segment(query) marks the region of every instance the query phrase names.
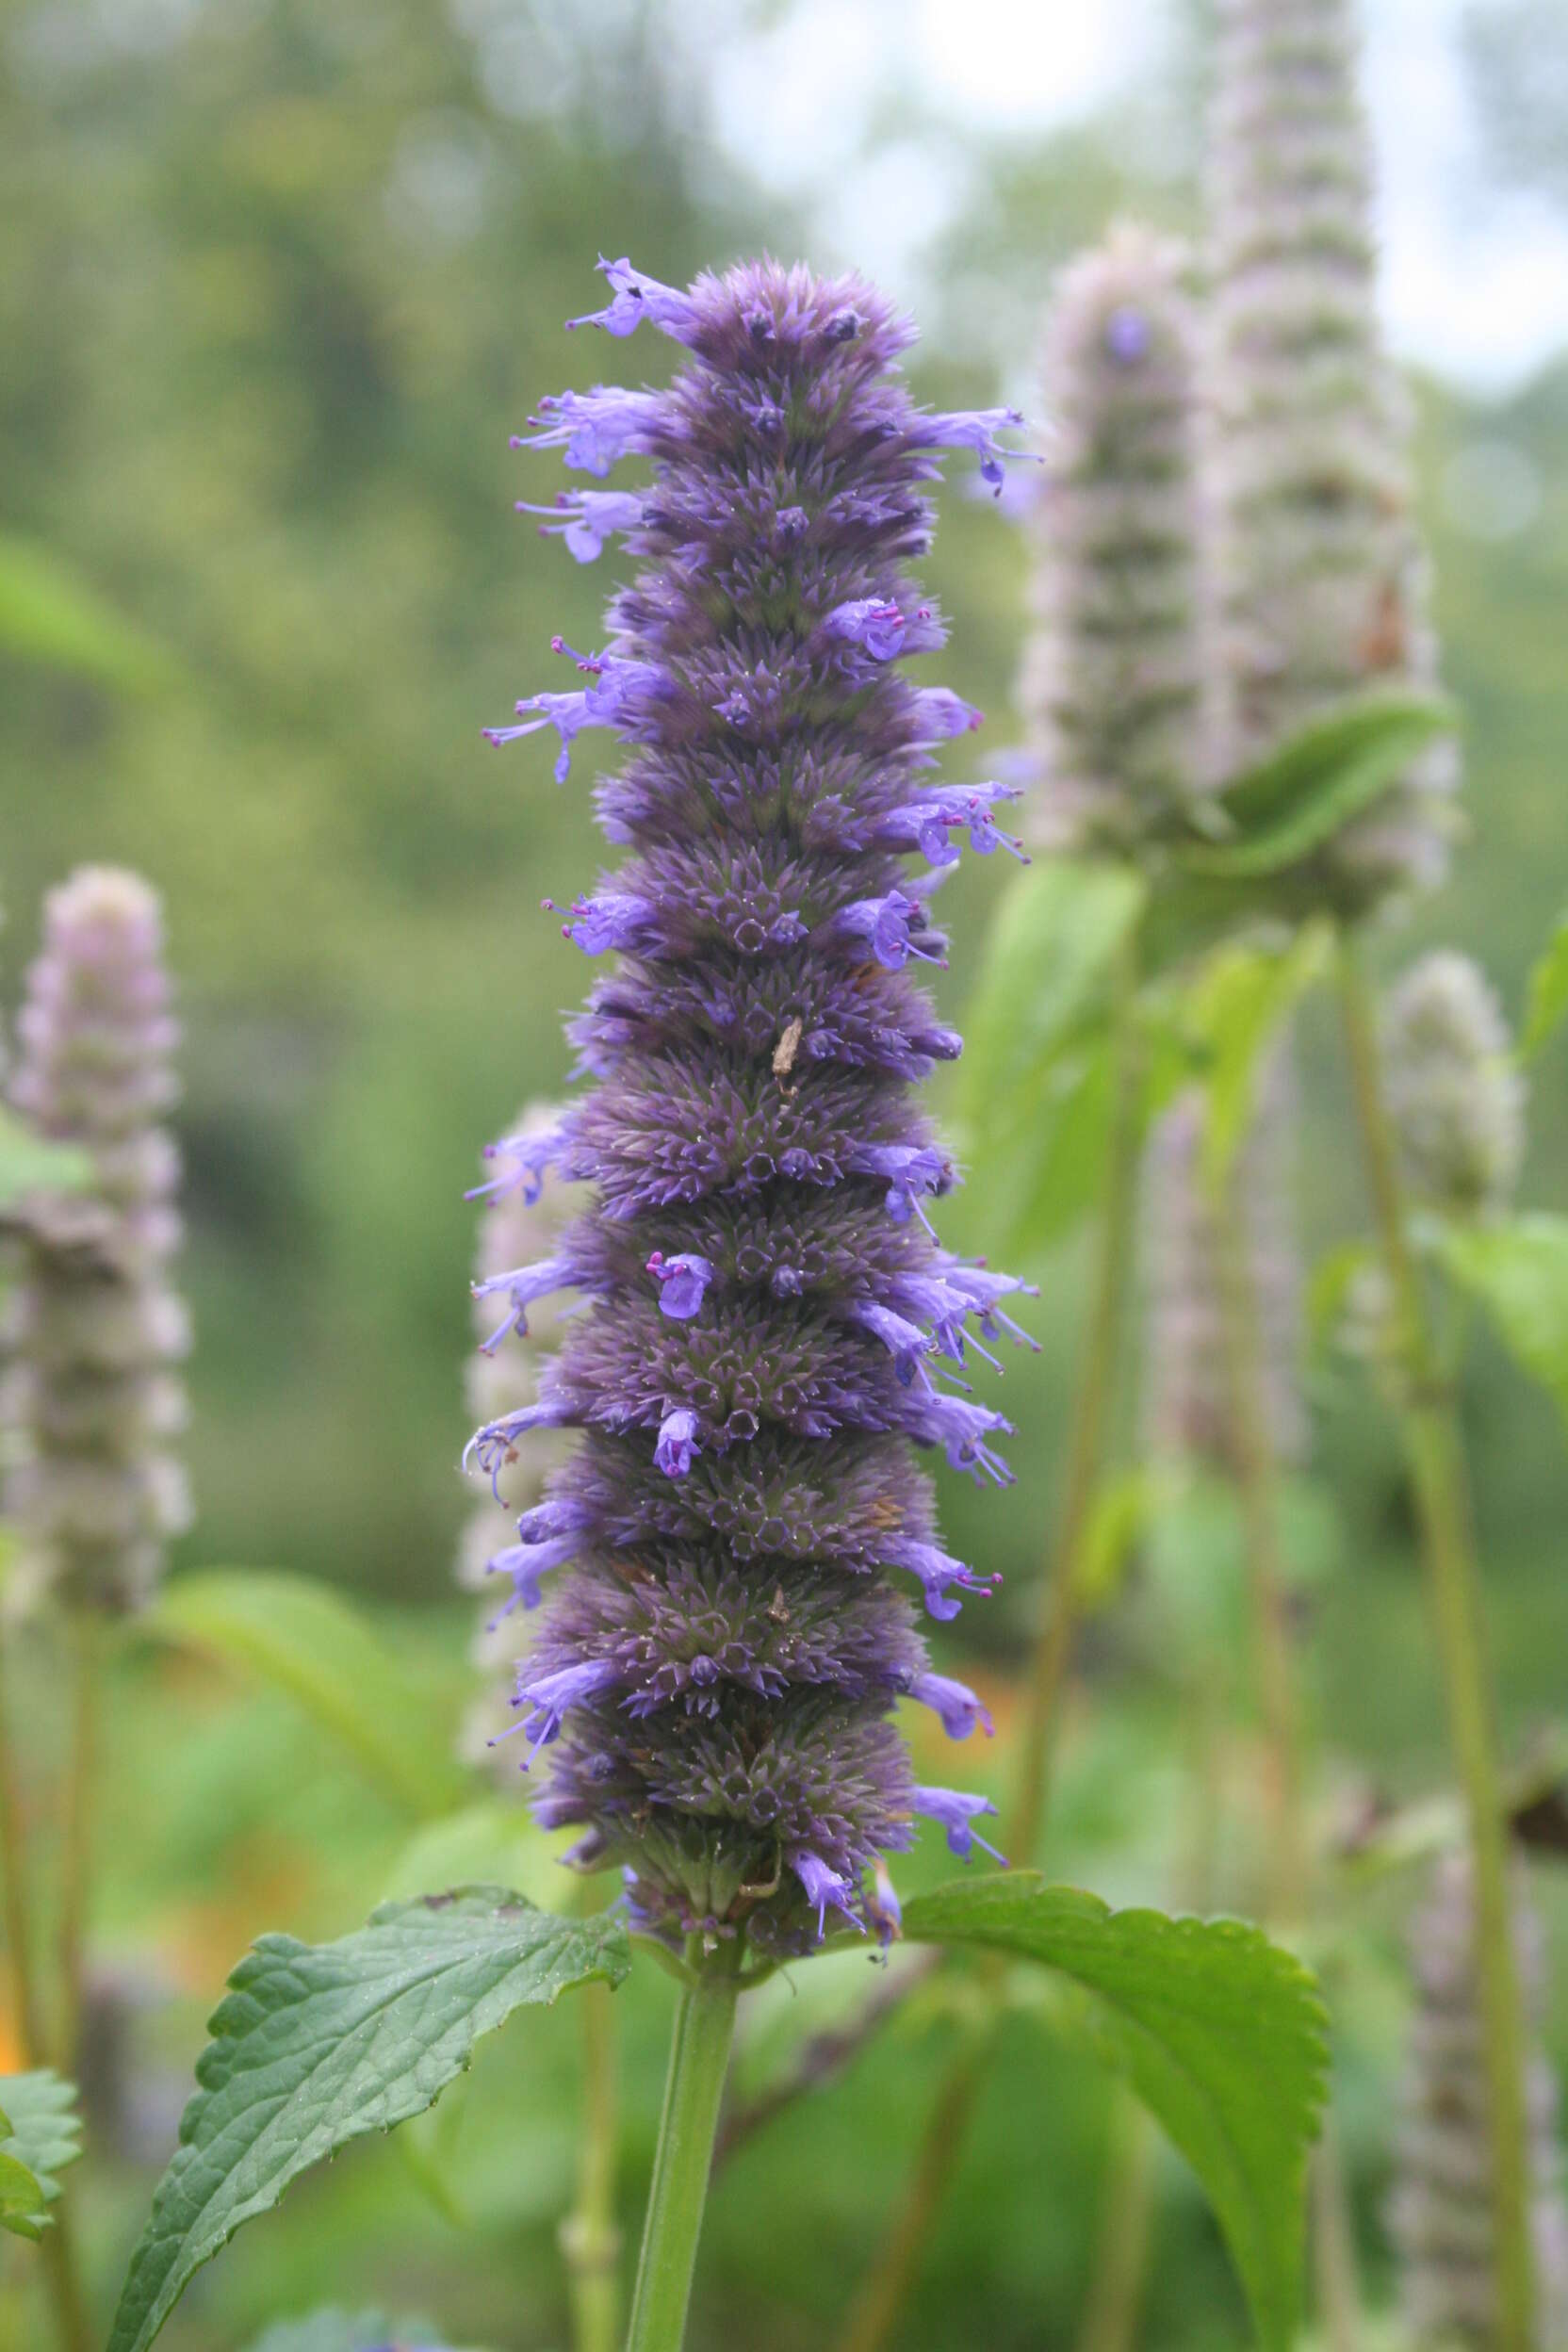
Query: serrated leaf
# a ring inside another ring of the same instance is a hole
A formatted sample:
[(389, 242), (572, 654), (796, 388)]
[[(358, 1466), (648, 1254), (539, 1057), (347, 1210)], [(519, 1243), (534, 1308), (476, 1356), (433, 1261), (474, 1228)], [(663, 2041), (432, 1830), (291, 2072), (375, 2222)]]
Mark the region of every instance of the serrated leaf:
[(81, 2156), (79, 2119), (74, 2111), (75, 2086), (47, 2068), (0, 2078), (0, 2229), (36, 2240), (47, 2222), (46, 2207), (61, 2194), (57, 2175)]
[(1527, 1061), (1538, 1054), (1552, 1037), (1568, 1009), (1568, 913), (1560, 918), (1553, 936), (1531, 971), (1527, 989), (1525, 1020), (1517, 1049), (1518, 1060)]
[(1265, 2352), (1285, 2352), (1298, 2322), (1305, 2170), (1324, 2096), (1327, 2051), (1324, 2010), (1313, 1978), (1299, 1963), (1244, 1922), (1172, 1919), (1148, 1909), (1115, 1912), (1090, 1895), (1022, 1873), (961, 1881), (908, 1902), (903, 1919), (906, 1939), (972, 1945), (1041, 1962), (1093, 1995), (1091, 2013), (1096, 2042), (1128, 2075), (1140, 2097), (1202, 2180), (1233, 2253)]
[(57, 555), (42, 546), (8, 534), (0, 535), (0, 646), (48, 666), (79, 674), (136, 693), (150, 692), (170, 679), (174, 669), (168, 653), (121, 614)]
[(1129, 871), (1047, 859), (1016, 876), (1002, 899), (989, 938), (984, 969), (967, 1010), (963, 1102), (968, 1121), (988, 1149), (1004, 1142), (1030, 1123), (1042, 1082), (1058, 1058), (1103, 1021), (1116, 955), (1142, 906), (1142, 884)]
[(618, 1984), (630, 1965), (625, 1924), (601, 1916), (574, 1922), (547, 1915), (499, 1887), (481, 1887), (378, 1909), (366, 1928), (329, 1945), (312, 1948), (284, 1935), (262, 1937), (230, 1978), (230, 1992), (208, 2024), (213, 2037), (197, 2066), (198, 2090), (182, 2119), (180, 2147), (156, 2193), (150, 2222), (132, 2259), (106, 2352), (142, 2352), (154, 2342), (190, 2278), (248, 2220), (274, 2206), (298, 2174), (368, 2132), (385, 2131), (425, 2111), (469, 2063), (474, 2042), (525, 2003), (552, 2003), (561, 1993), (594, 1979)]
[(278, 1571), (215, 1570), (180, 1578), (167, 1587), (145, 1623), (169, 1639), (202, 1650), (286, 1691), (351, 1754), (375, 1788), (418, 1819), (433, 1819), (462, 1805), (470, 1787), (424, 1699), (363, 1615), (338, 1592), (307, 1578)]
[(1479, 1300), (1519, 1364), (1551, 1393), (1564, 1417), (1568, 1420), (1568, 1217), (1534, 1212), (1489, 1226), (1465, 1227), (1450, 1224), (1440, 1228), (1436, 1247), (1448, 1274)]
[(93, 1173), (90, 1158), (81, 1151), (41, 1138), (10, 1112), (0, 1106), (0, 1213), (8, 1209), (33, 1191), (75, 1192), (90, 1184)]
[(1327, 968), (1331, 941), (1325, 927), (1309, 925), (1279, 951), (1237, 943), (1214, 955), (1194, 990), (1191, 1010), (1205, 1064), (1205, 1113), (1201, 1154), (1201, 1177), (1212, 1197), (1223, 1194), (1237, 1153), (1249, 1135), (1255, 1117), (1259, 1070), (1292, 1013)]
[(1234, 833), (1226, 844), (1194, 846), (1180, 852), (1180, 864), (1191, 873), (1224, 879), (1247, 879), (1274, 874), (1303, 859), (1394, 785), (1412, 761), (1437, 735), (1453, 730), (1457, 721), (1453, 706), (1437, 698), (1365, 694), (1343, 702), (1308, 724), (1262, 761), (1233, 779), (1219, 799)]
[(374, 2310), (352, 2315), (340, 2310), (328, 2310), (272, 2326), (250, 2347), (250, 2352), (385, 2352), (390, 2345), (398, 2352), (444, 2352), (438, 2333), (423, 2323), (413, 2321), (390, 2321)]

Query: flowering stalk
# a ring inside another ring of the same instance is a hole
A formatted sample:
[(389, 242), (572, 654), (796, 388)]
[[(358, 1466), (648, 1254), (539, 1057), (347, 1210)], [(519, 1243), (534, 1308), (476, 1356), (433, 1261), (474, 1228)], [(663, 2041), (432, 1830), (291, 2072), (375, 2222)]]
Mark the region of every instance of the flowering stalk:
[[(1409, 498), (1406, 399), (1380, 347), (1376, 318), (1370, 139), (1356, 90), (1353, 0), (1229, 0), (1219, 12), (1213, 139), (1210, 377), (1216, 609), (1219, 634), (1215, 755), (1221, 775), (1259, 759), (1328, 705), (1374, 686), (1435, 684), (1437, 653), (1427, 615), (1427, 568)], [(1388, 895), (1432, 886), (1446, 867), (1458, 763), (1446, 743), (1428, 755), (1364, 817), (1342, 830), (1312, 862), (1304, 902), (1354, 917)]]
[[(1413, 1925), (1410, 1949), (1416, 1992), (1388, 2223), (1400, 2266), (1400, 2305), (1417, 2346), (1485, 2346), (1492, 2339), (1498, 2313), (1494, 2248), (1485, 2199), (1491, 2151), (1476, 1962), (1476, 1909), (1472, 1873), (1462, 1855), (1446, 1856)], [(1512, 1872), (1512, 1910), (1531, 2027), (1527, 2073), (1531, 2225), (1541, 2290), (1537, 2341), (1543, 2346), (1560, 2344), (1568, 2333), (1568, 2214), (1556, 2140), (1557, 2084), (1536, 2037), (1543, 1994), (1544, 1936), (1520, 1864)]]
[(591, 1187), (590, 1204), (547, 1257), (486, 1283), (504, 1329), (521, 1330), (535, 1298), (572, 1288), (585, 1299), (531, 1403), (488, 1419), (469, 1451), (495, 1480), (533, 1430), (578, 1429), (581, 1446), (493, 1562), (527, 1611), (551, 1588), (514, 1693), (526, 1769), (550, 1752), (540, 1819), (579, 1827), (578, 1867), (621, 1866), (634, 1923), (688, 1960), (633, 2326), (639, 2347), (678, 2344), (734, 2000), (747, 1951), (769, 1962), (819, 1946), (829, 1925), (896, 1933), (896, 1898), (865, 1879), (928, 1816), (967, 1858), (984, 1799), (915, 1783), (890, 1712), (902, 1695), (930, 1706), (956, 1737), (982, 1716), (973, 1693), (931, 1672), (903, 1576), (939, 1619), (988, 1584), (940, 1547), (911, 1441), (984, 1480), (1008, 1478), (993, 1442), (1008, 1426), (959, 1376), (1011, 1322), (1002, 1302), (1021, 1285), (940, 1250), (924, 1208), (956, 1176), (908, 1097), (909, 1085), (958, 1051), (910, 970), (946, 956), (928, 899), (964, 835), (983, 854), (1009, 844), (991, 814), (1007, 789), (932, 782), (933, 751), (979, 717), (946, 689), (913, 687), (896, 661), (942, 643), (941, 622), (906, 572), (931, 535), (927, 485), (945, 448), (971, 447), (997, 482), (1009, 412), (932, 415), (914, 407), (892, 372), (909, 332), (868, 286), (759, 265), (677, 292), (616, 262), (599, 326), (622, 335), (648, 318), (692, 355), (665, 394), (601, 388), (543, 403), (530, 445), (599, 477), (628, 452), (654, 460), (654, 483), (612, 510), (580, 493), (560, 511), (590, 533), (624, 529), (637, 575), (612, 600), (603, 653), (560, 648), (588, 684), (526, 698), (497, 742), (553, 728), (564, 776), (582, 731), (606, 727), (633, 749), (597, 792), (605, 830), (632, 853), (613, 877), (566, 909), (564, 933), (587, 955), (620, 954), (573, 1030), (591, 1089), (546, 1137), (505, 1139), (489, 1193), (535, 1192), (547, 1166)]
[(1420, 1274), (1410, 1246), (1397, 1135), (1389, 1117), (1374, 1008), (1352, 944), (1343, 938), (1339, 958), (1341, 1004), (1360, 1128), (1390, 1296), (1396, 1389), (1423, 1544), (1439, 1659), (1445, 1682), (1453, 1755), (1466, 1800), (1476, 1906), (1476, 1952), (1491, 2129), (1491, 2179), (1497, 2286), (1495, 2342), (1501, 2352), (1529, 2352), (1534, 2341), (1535, 2286), (1530, 2235), (1524, 2022), (1508, 1886), (1507, 1832), (1464, 1455), (1452, 1395), (1435, 1345)]

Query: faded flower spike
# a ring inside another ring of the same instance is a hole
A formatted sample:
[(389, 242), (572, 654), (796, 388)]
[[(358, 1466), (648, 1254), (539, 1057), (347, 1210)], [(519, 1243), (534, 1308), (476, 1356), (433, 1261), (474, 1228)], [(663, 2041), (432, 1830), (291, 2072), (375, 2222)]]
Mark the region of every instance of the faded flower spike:
[(929, 1816), (967, 1856), (984, 1799), (916, 1784), (890, 1713), (901, 1696), (931, 1707), (956, 1740), (990, 1723), (972, 1691), (928, 1668), (917, 1603), (940, 1619), (986, 1582), (940, 1548), (914, 1444), (1000, 1483), (1002, 1414), (972, 1396), (963, 1374), (1005, 1332), (1018, 1283), (941, 1250), (927, 1210), (956, 1181), (908, 1087), (959, 1050), (913, 975), (946, 954), (926, 893), (965, 836), (981, 853), (1010, 844), (991, 816), (1003, 788), (934, 783), (932, 748), (978, 719), (956, 695), (906, 680), (899, 657), (941, 645), (941, 623), (906, 568), (929, 545), (937, 450), (967, 446), (990, 468), (1007, 413), (927, 416), (910, 402), (894, 368), (910, 331), (866, 285), (757, 264), (675, 294), (617, 262), (602, 326), (621, 334), (645, 316), (692, 353), (667, 393), (563, 399), (539, 441), (596, 470), (610, 440), (653, 458), (653, 481), (617, 518), (638, 569), (612, 599), (585, 713), (540, 710), (568, 744), (579, 725), (607, 723), (631, 752), (596, 789), (605, 831), (631, 854), (564, 925), (585, 952), (619, 956), (571, 1028), (590, 1089), (551, 1129), (497, 1146), (491, 1199), (535, 1198), (547, 1168), (590, 1188), (588, 1208), (531, 1264), (487, 1275), (485, 1313), (512, 1331), (546, 1288), (581, 1297), (532, 1398), (489, 1417), (469, 1456), (499, 1483), (540, 1429), (584, 1433), (495, 1562), (528, 1606), (550, 1570), (537, 1635), (517, 1676), (514, 1728), (543, 1772), (542, 1819), (582, 1828), (577, 1861), (625, 1865), (635, 1919), (661, 1935), (739, 1933), (773, 1953), (808, 1949), (837, 1920), (890, 1933), (897, 1896), (868, 1875)]
[[(1389, 2220), (1399, 2266), (1400, 2302), (1417, 2352), (1463, 2347), (1482, 2352), (1495, 2341), (1495, 2285), (1490, 2201), (1491, 2152), (1480, 2008), (1474, 1958), (1475, 1905), (1468, 1863), (1450, 1855), (1439, 1867), (1430, 1894), (1413, 1922), (1411, 1944), (1416, 2000), (1412, 2025)], [(1537, 2306), (1534, 2340), (1544, 2352), (1568, 2341), (1568, 2213), (1557, 2140), (1558, 2086), (1539, 2041), (1532, 2036), (1526, 2084)], [(1513, 1885), (1516, 1950), (1537, 2035), (1544, 1993), (1544, 1936), (1521, 1868)]]
[(1437, 950), (1415, 962), (1391, 992), (1384, 1010), (1382, 1047), (1389, 1108), (1410, 1186), (1422, 1202), (1462, 1217), (1483, 1217), (1507, 1207), (1518, 1177), (1525, 1143), (1526, 1084), (1511, 1058), (1509, 1030), (1496, 995), (1476, 963), (1456, 952)]
[[(1352, 0), (1224, 0), (1218, 15), (1213, 193), (1213, 476), (1222, 694), (1215, 756), (1227, 774), (1265, 755), (1331, 703), (1376, 686), (1432, 688), (1437, 651), (1427, 613), (1427, 563), (1409, 498), (1406, 400), (1382, 350), (1376, 319), (1370, 133), (1357, 95)], [(1459, 770), (1451, 743), (1435, 746), (1368, 814), (1347, 825), (1315, 862), (1316, 897), (1353, 916), (1389, 893), (1430, 887), (1445, 871)]]
[(166, 1540), (188, 1523), (186, 1479), (169, 1446), (185, 1423), (184, 1389), (172, 1368), (189, 1348), (186, 1311), (167, 1282), (167, 1264), (179, 1240), (177, 1150), (158, 1121), (179, 1094), (171, 1058), (176, 1042), (156, 894), (132, 873), (81, 868), (45, 901), (43, 950), (29, 972), (10, 1100), (42, 1136), (77, 1146), (90, 1157), (93, 1181), (84, 1193), (31, 1195), (16, 1214), (21, 1266), (9, 1304), (4, 1415), (18, 1450), (6, 1485), (6, 1507), (34, 1574), (71, 1606), (121, 1611), (141, 1604), (158, 1579)]
[[(1204, 1095), (1197, 1088), (1180, 1095), (1157, 1123), (1147, 1151), (1144, 1182), (1148, 1301), (1145, 1419), (1152, 1451), (1233, 1474), (1239, 1462), (1227, 1356), (1220, 1238), (1200, 1166), (1205, 1117)], [(1291, 1162), (1294, 1096), (1288, 1050), (1280, 1051), (1265, 1075), (1251, 1129), (1234, 1169), (1231, 1190), (1247, 1253), (1246, 1266), (1257, 1326), (1265, 1422), (1275, 1457), (1299, 1462), (1307, 1450), (1308, 1430), (1299, 1377), (1301, 1269), (1293, 1227)]]
[(1182, 829), (1200, 779), (1200, 695), (1196, 359), (1184, 251), (1138, 225), (1125, 224), (1062, 275), (1048, 322), (1042, 367), (1044, 400), (1056, 430), (1047, 478), (1030, 510), (1034, 616), (1021, 689), (1038, 792), (1031, 809), (1033, 838), (1050, 851), (1135, 857), (1144, 844)]

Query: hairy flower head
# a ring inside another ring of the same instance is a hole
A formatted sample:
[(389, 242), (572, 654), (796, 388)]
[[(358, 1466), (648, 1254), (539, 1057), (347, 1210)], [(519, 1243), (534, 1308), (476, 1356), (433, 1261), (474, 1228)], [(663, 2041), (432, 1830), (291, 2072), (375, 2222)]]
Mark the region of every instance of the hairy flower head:
[(1507, 1206), (1517, 1180), (1525, 1143), (1525, 1083), (1511, 1058), (1508, 1027), (1495, 993), (1476, 963), (1457, 953), (1438, 950), (1414, 963), (1392, 990), (1384, 1007), (1382, 1047), (1389, 1106), (1409, 1184), (1421, 1201), (1459, 1216), (1482, 1216)]

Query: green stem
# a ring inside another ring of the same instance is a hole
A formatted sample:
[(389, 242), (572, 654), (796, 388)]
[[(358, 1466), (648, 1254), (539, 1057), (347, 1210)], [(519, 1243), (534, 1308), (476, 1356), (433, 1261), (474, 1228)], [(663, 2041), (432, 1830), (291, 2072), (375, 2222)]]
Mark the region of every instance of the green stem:
[(1420, 1527), (1438, 1655), (1446, 1688), (1451, 1744), (1467, 1807), (1476, 1904), (1476, 1953), (1489, 2101), (1498, 2352), (1529, 2352), (1534, 2340), (1534, 2277), (1530, 2232), (1523, 2017), (1511, 1903), (1506, 1823), (1464, 1461), (1452, 1396), (1437, 1361), (1419, 1271), (1410, 1247), (1396, 1145), (1384, 1101), (1372, 1002), (1353, 949), (1341, 941), (1341, 997), (1349, 1064), (1369, 1182), (1391, 1290), (1402, 1375), (1400, 1406)]
[(1313, 2158), (1311, 2179), (1315, 2274), (1319, 2328), (1329, 2352), (1357, 2352), (1363, 2330), (1353, 2224), (1348, 2187), (1339, 2138), (1331, 2108), (1325, 2114), (1321, 2139)]
[(1259, 1701), (1267, 1750), (1272, 1815), (1266, 1915), (1271, 1924), (1298, 1925), (1304, 1916), (1308, 1868), (1300, 1722), (1289, 1626), (1286, 1574), (1279, 1527), (1279, 1465), (1268, 1418), (1256, 1290), (1248, 1255), (1246, 1205), (1233, 1171), (1214, 1216), (1233, 1463), (1245, 1530), (1245, 1558)]
[(1093, 2276), (1078, 2343), (1078, 2352), (1130, 2352), (1135, 2343), (1146, 2284), (1153, 2212), (1155, 2132), (1147, 2112), (1131, 2094), (1119, 2088), (1114, 2094), (1115, 2147), (1101, 2203), (1101, 2225)]
[(72, 1740), (64, 1799), (57, 1952), (59, 2029), (56, 2045), (62, 2070), (74, 2072), (80, 2032), (85, 1945), (89, 1917), (92, 1852), (92, 1799), (97, 1769), (97, 1726), (101, 1628), (90, 1613), (81, 1610), (68, 1625), (74, 1674)]
[[(1074, 1404), (1054, 1559), (1029, 1672), (1017, 1770), (1005, 1830), (1006, 1850), (1015, 1865), (1029, 1866), (1037, 1853), (1049, 1811), (1053, 1740), (1076, 1624), (1084, 1560), (1115, 1394), (1117, 1362), (1131, 1250), (1141, 1142), (1142, 1054), (1135, 1015), (1138, 976), (1136, 934), (1130, 931), (1117, 958), (1112, 1012), (1113, 1101), (1086, 1347)], [(901, 2205), (857, 2299), (837, 2352), (881, 2352), (909, 2292), (959, 2156), (968, 2119), (981, 2085), (993, 2037), (989, 2034), (967, 2040), (953, 2058), (931, 2113)], [(982, 1979), (995, 1988), (1006, 1965), (997, 1956), (982, 1964)]]
[(1054, 1570), (1042, 1595), (1042, 1618), (1033, 1651), (1012, 1805), (1007, 1824), (1007, 1851), (1015, 1865), (1027, 1868), (1037, 1854), (1049, 1805), (1051, 1756), (1058, 1705), (1075, 1631), (1083, 1562), (1114, 1397), (1118, 1350), (1130, 1255), (1141, 1139), (1142, 1059), (1135, 1020), (1137, 972), (1135, 933), (1130, 931), (1118, 959), (1113, 1009), (1113, 1104), (1087, 1343), (1073, 1411), (1063, 1494), (1054, 1547)]
[(575, 2352), (615, 2352), (619, 2342), (619, 2284), (617, 2275), (621, 2240), (615, 2218), (616, 2112), (613, 2015), (609, 1988), (597, 1984), (585, 1987), (580, 1997), (585, 2087), (585, 2110), (576, 2204), (561, 2228), (561, 2243), (568, 2275)]
[[(661, 2124), (626, 2352), (680, 2352), (709, 2180), (714, 2138), (733, 2034), (740, 1953), (734, 1945), (724, 1947), (678, 1999)], [(688, 1964), (699, 1968), (700, 1941), (694, 1937), (688, 1945)]]

